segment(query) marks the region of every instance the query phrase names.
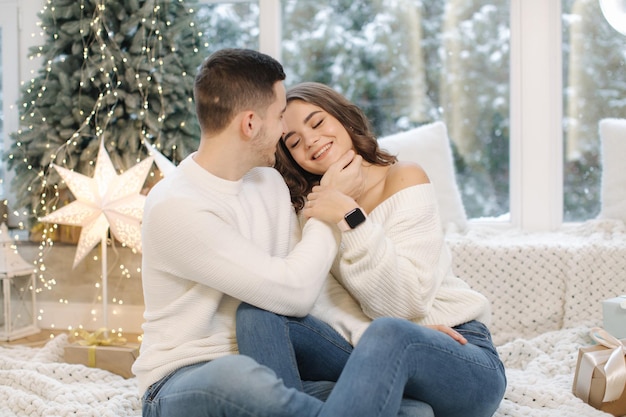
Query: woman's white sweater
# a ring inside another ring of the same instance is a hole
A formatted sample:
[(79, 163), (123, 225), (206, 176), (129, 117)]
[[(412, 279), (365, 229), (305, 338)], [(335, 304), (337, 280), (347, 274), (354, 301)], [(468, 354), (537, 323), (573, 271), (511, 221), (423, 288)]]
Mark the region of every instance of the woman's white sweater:
[(486, 324), (490, 323), (490, 306), (488, 300), (481, 294), (473, 290), (461, 279), (455, 276), (452, 270), (450, 253), (444, 241), (433, 184), (421, 184), (403, 189), (383, 202), (372, 211), (365, 222), (353, 230), (343, 233), (338, 255), (331, 270), (332, 274), (315, 306), (313, 314), (330, 324), (352, 343), (356, 343), (372, 318), (388, 316), (405, 318), (419, 324), (440, 324), (454, 326), (476, 319)]

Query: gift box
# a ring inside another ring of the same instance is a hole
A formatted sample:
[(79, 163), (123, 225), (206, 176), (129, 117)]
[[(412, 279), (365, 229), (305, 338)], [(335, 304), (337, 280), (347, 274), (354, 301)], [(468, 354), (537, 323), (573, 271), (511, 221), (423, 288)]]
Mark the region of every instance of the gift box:
[(620, 341), (601, 329), (592, 329), (592, 337), (600, 344), (592, 346), (580, 348), (573, 385), (573, 392), (576, 396), (592, 406), (602, 411), (618, 416), (626, 416), (626, 340)]
[(131, 368), (139, 353), (140, 344), (136, 343), (127, 343), (125, 339), (121, 338), (113, 338), (103, 337), (107, 332), (98, 331), (100, 332), (81, 335), (80, 340), (64, 347), (64, 358), (65, 362), (73, 364), (81, 364), (91, 367), (95, 367), (109, 371), (119, 375), (125, 378), (133, 377)]
[(603, 328), (616, 338), (621, 339), (626, 338), (626, 295), (621, 296), (602, 301), (603, 313)]

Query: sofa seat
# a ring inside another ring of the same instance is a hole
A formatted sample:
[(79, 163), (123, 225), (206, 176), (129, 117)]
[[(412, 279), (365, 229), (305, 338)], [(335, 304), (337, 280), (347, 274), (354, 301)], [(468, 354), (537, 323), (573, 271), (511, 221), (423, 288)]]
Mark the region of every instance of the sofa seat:
[(492, 322), (490, 326), (497, 345), (522, 337), (531, 338), (550, 331), (580, 326), (602, 326), (602, 301), (626, 293), (626, 226), (620, 220), (590, 220), (558, 231), (546, 233), (532, 233), (479, 226), (473, 226), (465, 233), (451, 233), (447, 235), (447, 241), (453, 255), (453, 268), (456, 274), (489, 299), (492, 305)]

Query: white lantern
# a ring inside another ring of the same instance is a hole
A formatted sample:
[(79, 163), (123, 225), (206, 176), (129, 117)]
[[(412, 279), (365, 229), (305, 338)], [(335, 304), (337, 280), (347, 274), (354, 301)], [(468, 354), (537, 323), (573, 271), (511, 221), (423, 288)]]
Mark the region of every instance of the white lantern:
[(17, 251), (14, 241), (10, 238), (8, 228), (4, 222), (0, 227), (0, 280), (2, 284), (2, 290), (0, 294), (0, 300), (2, 307), (0, 314), (0, 340), (10, 341), (40, 332), (36, 324), (35, 283), (34, 266), (21, 258)]

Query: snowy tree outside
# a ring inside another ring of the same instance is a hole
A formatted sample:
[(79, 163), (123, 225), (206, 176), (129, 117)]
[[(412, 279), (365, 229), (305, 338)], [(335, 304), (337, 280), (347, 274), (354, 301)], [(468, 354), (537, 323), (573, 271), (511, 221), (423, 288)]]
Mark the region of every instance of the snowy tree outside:
[(563, 0), (563, 77), (564, 81), (563, 106), (564, 118), (563, 122), (564, 142), (564, 221), (582, 220), (595, 217), (600, 211), (600, 184), (601, 176), (600, 153), (600, 140), (598, 130), (598, 122), (604, 118), (626, 118), (626, 37), (611, 27), (603, 16), (597, 0)]
[[(446, 121), (453, 145), (459, 182), (462, 189), (464, 203), (470, 217), (499, 216), (508, 213), (508, 113), (509, 109), (508, 70), (509, 39), (508, 22), (508, 2), (479, 0), (454, 2), (402, 0), (327, 0), (322, 2), (310, 0), (284, 0), (282, 22), (282, 62), (287, 73), (287, 86), (303, 81), (318, 81), (332, 86), (361, 107), (369, 117), (379, 137), (438, 120)], [(244, 22), (258, 22), (258, 6), (256, 2), (204, 4), (197, 15), (207, 17), (208, 26), (202, 24), (209, 47), (208, 53), (226, 46), (253, 47), (257, 44), (258, 23), (250, 28)], [(229, 40), (224, 34), (234, 35)]]

